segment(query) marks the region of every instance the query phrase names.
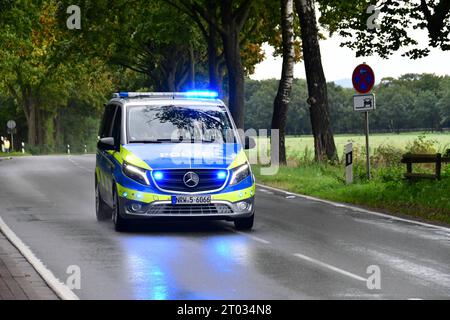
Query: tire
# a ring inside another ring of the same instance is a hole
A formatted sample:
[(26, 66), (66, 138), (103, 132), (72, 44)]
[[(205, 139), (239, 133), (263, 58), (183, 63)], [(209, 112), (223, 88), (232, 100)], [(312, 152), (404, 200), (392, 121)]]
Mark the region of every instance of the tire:
[(112, 219), (114, 224), (115, 231), (120, 232), (126, 231), (128, 226), (127, 227), (127, 222), (120, 214), (120, 205), (117, 193), (115, 188), (114, 187), (113, 196), (114, 202), (114, 206), (112, 215)]
[(111, 219), (111, 213), (112, 215), (111, 209), (103, 200), (99, 191), (99, 187), (97, 182), (96, 181), (95, 188), (95, 199), (96, 215), (97, 221), (102, 221), (106, 220)]
[(253, 214), (249, 217), (245, 218), (241, 218), (234, 221), (235, 229), (240, 230), (251, 230), (253, 226), (254, 222), (254, 214)]

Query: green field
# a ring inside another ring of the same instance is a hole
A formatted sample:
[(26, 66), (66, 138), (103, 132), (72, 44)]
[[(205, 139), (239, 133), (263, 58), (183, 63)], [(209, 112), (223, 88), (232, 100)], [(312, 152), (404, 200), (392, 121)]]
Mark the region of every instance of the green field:
[[(445, 150), (450, 148), (450, 132), (440, 133), (408, 132), (410, 133), (392, 134), (393, 133), (373, 134), (370, 135), (370, 153), (373, 154), (379, 146), (390, 146), (406, 151), (407, 146), (412, 143), (420, 136), (425, 136), (425, 140), (430, 140), (434, 142), (434, 148), (436, 152), (445, 153)], [(313, 137), (309, 135), (307, 136), (287, 136), (286, 138), (287, 154), (288, 158), (296, 158), (305, 159), (305, 153), (308, 154), (307, 158), (312, 158), (314, 153), (314, 146)], [(353, 142), (354, 147), (364, 151), (365, 145), (365, 135), (349, 134), (341, 134), (339, 135), (335, 135), (335, 142), (338, 152), (339, 157), (342, 157), (344, 146), (349, 142)], [(265, 138), (258, 138), (258, 142), (260, 146), (265, 145), (269, 139)]]

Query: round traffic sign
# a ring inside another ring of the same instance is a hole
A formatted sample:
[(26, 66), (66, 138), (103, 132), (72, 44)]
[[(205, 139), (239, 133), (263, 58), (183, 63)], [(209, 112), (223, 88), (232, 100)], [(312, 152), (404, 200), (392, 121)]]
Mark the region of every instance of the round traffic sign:
[(9, 120), (7, 123), (7, 128), (12, 130), (13, 129), (16, 127), (16, 122), (13, 120)]
[(374, 72), (370, 66), (366, 64), (361, 64), (357, 66), (353, 72), (352, 79), (353, 86), (355, 90), (362, 94), (363, 94), (367, 93), (371, 91), (375, 83), (375, 76)]

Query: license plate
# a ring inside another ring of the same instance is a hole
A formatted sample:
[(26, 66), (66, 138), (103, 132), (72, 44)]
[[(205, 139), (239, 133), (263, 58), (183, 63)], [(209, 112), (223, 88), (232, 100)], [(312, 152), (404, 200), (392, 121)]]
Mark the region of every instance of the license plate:
[(172, 204), (207, 204), (211, 203), (211, 197), (212, 196), (209, 195), (205, 196), (172, 196)]

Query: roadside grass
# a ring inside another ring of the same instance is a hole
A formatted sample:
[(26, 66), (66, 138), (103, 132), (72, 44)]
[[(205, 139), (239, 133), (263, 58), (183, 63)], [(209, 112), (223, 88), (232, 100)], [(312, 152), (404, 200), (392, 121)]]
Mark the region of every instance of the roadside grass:
[(327, 164), (322, 165), (310, 163), (293, 167), (280, 167), (277, 175), (261, 175), (260, 165), (252, 165), (257, 182), (276, 187), (289, 191), (317, 197), (323, 199), (352, 204), (389, 213), (411, 216), (428, 221), (437, 221), (450, 225), (450, 166), (444, 167), (442, 181), (433, 181), (427, 180), (412, 182), (404, 180), (402, 176), (404, 170), (380, 168), (372, 170), (373, 178), (370, 182), (361, 176), (365, 174), (363, 164), (356, 164), (355, 169), (355, 184), (345, 185), (344, 168)]
[[(357, 142), (354, 151), (354, 183), (350, 185), (345, 185), (345, 171), (342, 156), (343, 145), (349, 141), (359, 141), (364, 136), (342, 135), (336, 136), (336, 143), (338, 147), (341, 162), (320, 164), (313, 161), (314, 151), (312, 143), (312, 137), (287, 137), (287, 144), (288, 166), (280, 167), (276, 175), (265, 175), (261, 174), (262, 165), (252, 165), (257, 182), (289, 191), (317, 197), (323, 199), (352, 204), (371, 209), (394, 214), (411, 216), (422, 220), (440, 222), (450, 225), (450, 164), (443, 164), (441, 181), (429, 180), (409, 181), (402, 177), (407, 167), (400, 163), (402, 155), (407, 152), (418, 153), (433, 153), (440, 152), (445, 154), (450, 147), (450, 133), (434, 134), (409, 133), (398, 135), (380, 135), (371, 138), (374, 152), (371, 153), (371, 172), (372, 178), (369, 182), (366, 177), (364, 141), (359, 148)], [(414, 172), (433, 173), (435, 168), (434, 164), (413, 164)], [(264, 145), (266, 141), (258, 140), (258, 146)]]
[(28, 156), (32, 155), (26, 152), (25, 153), (19, 152), (12, 152), (8, 153), (0, 152), (0, 157), (15, 157), (24, 156)]

